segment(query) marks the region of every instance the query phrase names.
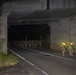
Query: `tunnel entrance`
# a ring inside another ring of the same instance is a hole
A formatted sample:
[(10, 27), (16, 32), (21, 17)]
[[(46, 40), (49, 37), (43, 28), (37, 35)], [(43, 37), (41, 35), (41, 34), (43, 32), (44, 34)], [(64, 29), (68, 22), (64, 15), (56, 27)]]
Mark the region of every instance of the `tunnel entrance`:
[[(11, 40), (12, 42), (16, 42), (17, 43), (17, 42), (20, 43), (21, 42), (23, 44), (23, 46), (25, 46), (23, 43), (25, 43), (26, 44), (25, 42), (27, 41), (27, 46), (29, 42), (32, 49), (32, 44), (35, 43), (36, 46), (38, 48), (39, 47), (39, 48), (50, 48), (50, 26), (48, 24), (10, 25), (8, 26), (8, 43), (11, 43)], [(40, 46), (40, 45), (42, 45)], [(22, 42), (23, 42), (23, 43)], [(28, 47), (28, 46), (27, 47)]]

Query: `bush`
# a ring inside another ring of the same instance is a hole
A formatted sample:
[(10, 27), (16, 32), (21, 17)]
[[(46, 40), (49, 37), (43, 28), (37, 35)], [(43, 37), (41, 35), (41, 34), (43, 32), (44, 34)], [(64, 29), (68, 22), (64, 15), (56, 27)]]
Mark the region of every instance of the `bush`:
[(18, 63), (18, 61), (16, 56), (12, 54), (5, 54), (1, 52), (0, 53), (0, 66), (12, 66)]

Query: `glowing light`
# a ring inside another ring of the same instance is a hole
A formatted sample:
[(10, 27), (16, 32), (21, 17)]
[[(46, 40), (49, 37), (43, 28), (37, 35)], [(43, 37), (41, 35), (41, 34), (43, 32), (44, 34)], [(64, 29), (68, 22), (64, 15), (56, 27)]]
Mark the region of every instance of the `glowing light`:
[(73, 43), (70, 43), (70, 45), (73, 45)]
[(64, 46), (67, 44), (63, 43), (61, 44)]

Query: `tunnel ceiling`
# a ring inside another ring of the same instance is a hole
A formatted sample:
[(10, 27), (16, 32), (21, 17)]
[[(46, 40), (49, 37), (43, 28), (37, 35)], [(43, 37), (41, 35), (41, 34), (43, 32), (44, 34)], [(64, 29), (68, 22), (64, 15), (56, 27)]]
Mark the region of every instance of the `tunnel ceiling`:
[(44, 24), (48, 23), (48, 21), (54, 22), (60, 19), (68, 17), (73, 15), (76, 14), (76, 12), (75, 8), (71, 9), (73, 8), (69, 9), (63, 9), (49, 10), (35, 11), (36, 12), (26, 11), (23, 12), (21, 11), (12, 12), (8, 17), (8, 21), (9, 25), (18, 25), (21, 24), (19, 25), (24, 24)]

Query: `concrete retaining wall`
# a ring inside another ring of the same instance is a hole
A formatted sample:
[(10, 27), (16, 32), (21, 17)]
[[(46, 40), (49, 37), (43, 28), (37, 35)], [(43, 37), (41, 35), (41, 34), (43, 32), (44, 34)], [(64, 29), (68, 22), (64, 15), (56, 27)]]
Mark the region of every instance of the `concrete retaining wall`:
[[(41, 10), (45, 10), (47, 7), (47, 0), (23, 0), (19, 1), (6, 2), (3, 4), (3, 8), (7, 9), (5, 10), (8, 11), (6, 10), (11, 11), (34, 11), (38, 10), (36, 11)], [(50, 9), (58, 9), (71, 8), (75, 8), (76, 6), (76, 1), (74, 0), (50, 0)]]
[(50, 34), (50, 46), (52, 49), (61, 50), (61, 43), (64, 42), (67, 44), (68, 44), (69, 40), (74, 43), (74, 47), (76, 50), (76, 15), (69, 17), (58, 21), (53, 23), (49, 23), (50, 27), (51, 27)]
[(50, 9), (55, 9), (68, 8), (72, 8), (76, 7), (76, 1), (74, 0), (50, 0)]
[(7, 2), (3, 4), (3, 8), (7, 9), (5, 10), (8, 11), (31, 11), (42, 10), (41, 5), (41, 1), (39, 0), (26, 0), (24, 1), (19, 1)]

